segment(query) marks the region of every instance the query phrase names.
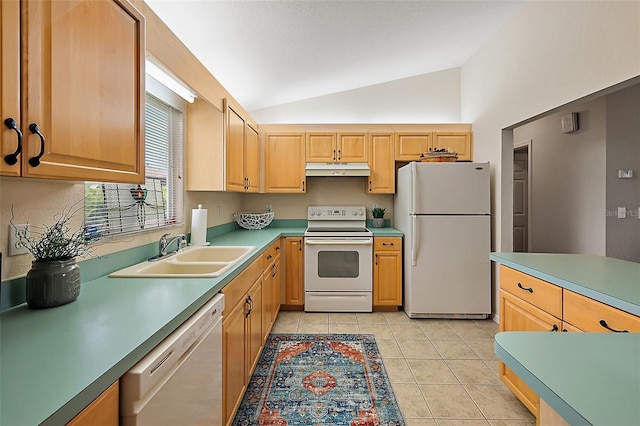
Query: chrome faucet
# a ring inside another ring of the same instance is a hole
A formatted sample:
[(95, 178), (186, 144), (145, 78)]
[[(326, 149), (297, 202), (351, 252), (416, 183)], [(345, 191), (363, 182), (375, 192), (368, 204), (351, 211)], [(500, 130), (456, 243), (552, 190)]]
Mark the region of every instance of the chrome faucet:
[(169, 255), (168, 250), (169, 246), (175, 241), (179, 241), (178, 246), (176, 252), (181, 250), (187, 246), (186, 234), (180, 234), (168, 240), (167, 237), (171, 233), (166, 233), (160, 238), (159, 243), (159, 257), (163, 257)]

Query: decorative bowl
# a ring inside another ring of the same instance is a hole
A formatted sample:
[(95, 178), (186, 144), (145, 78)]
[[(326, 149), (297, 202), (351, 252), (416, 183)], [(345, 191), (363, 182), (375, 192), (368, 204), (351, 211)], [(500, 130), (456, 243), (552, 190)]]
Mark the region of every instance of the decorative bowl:
[(236, 221), (242, 228), (252, 230), (257, 230), (262, 229), (268, 226), (272, 221), (274, 217), (274, 211), (269, 211), (267, 212), (238, 212), (234, 213), (234, 217)]

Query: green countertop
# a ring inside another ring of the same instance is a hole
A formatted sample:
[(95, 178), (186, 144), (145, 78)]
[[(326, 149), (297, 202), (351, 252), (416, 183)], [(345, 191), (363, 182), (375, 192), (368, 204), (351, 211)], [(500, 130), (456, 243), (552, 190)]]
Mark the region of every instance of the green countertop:
[[(617, 425), (621, 426), (640, 425), (640, 333), (559, 333), (537, 332), (506, 332), (495, 335), (495, 350), (498, 357), (535, 391), (544, 400), (570, 424)], [(498, 263), (631, 313), (640, 316), (640, 264), (606, 257), (568, 254), (516, 253), (492, 253), (489, 258)]]
[(498, 263), (591, 298), (633, 314), (640, 316), (640, 263), (636, 263), (617, 259), (599, 256), (568, 254), (524, 253), (492, 253), (489, 258)]
[(496, 354), (547, 403), (571, 425), (584, 425), (623, 426), (640, 425), (640, 333), (562, 333), (530, 332), (504, 332), (496, 334), (495, 343)]
[[(286, 227), (270, 227), (257, 231), (237, 230), (213, 237), (211, 245), (253, 245), (258, 249), (219, 278), (111, 278), (103, 276), (82, 283), (80, 297), (70, 304), (45, 310), (31, 310), (24, 304), (0, 312), (1, 329), (0, 358), (0, 425), (7, 426), (66, 423), (135, 364), (259, 256), (273, 241), (282, 236), (302, 236), (306, 227), (300, 226)], [(402, 236), (392, 228), (372, 229), (374, 236)], [(104, 275), (129, 265), (125, 264), (115, 269), (100, 265), (94, 266)], [(104, 264), (124, 256), (117, 254), (104, 256)]]

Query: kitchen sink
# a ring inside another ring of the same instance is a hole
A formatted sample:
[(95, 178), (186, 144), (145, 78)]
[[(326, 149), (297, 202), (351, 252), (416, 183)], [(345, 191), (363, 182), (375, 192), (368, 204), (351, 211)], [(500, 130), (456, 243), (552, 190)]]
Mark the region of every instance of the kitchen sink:
[(200, 246), (185, 250), (176, 254), (175, 259), (182, 262), (232, 262), (240, 259), (257, 247), (254, 246)]
[(113, 277), (145, 278), (154, 277), (218, 277), (227, 271), (254, 250), (256, 246), (196, 246), (187, 248), (175, 254), (153, 262), (147, 261), (113, 272), (108, 276)]

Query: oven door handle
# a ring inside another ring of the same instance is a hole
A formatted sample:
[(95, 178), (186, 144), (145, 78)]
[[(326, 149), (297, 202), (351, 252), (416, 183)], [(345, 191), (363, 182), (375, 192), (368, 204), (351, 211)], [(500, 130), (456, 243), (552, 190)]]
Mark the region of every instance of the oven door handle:
[(363, 240), (335, 241), (313, 240), (305, 239), (305, 245), (373, 245), (373, 239)]

